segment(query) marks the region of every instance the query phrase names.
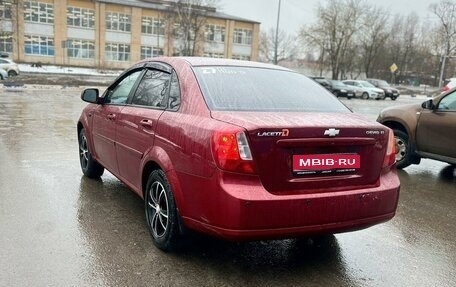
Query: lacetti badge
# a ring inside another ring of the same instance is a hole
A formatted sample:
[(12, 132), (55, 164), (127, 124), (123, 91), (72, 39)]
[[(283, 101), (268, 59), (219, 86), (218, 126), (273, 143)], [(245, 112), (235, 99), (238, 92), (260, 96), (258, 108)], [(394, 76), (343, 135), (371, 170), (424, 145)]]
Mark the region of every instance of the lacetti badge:
[(360, 168), (360, 155), (356, 154), (312, 154), (308, 155), (293, 155), (293, 169), (295, 172), (304, 171), (327, 171), (331, 170), (342, 171), (353, 171)]
[(277, 131), (275, 132), (271, 131), (259, 132), (258, 131), (257, 136), (264, 137), (285, 137), (289, 136), (289, 130), (287, 129), (282, 129), (282, 131)]
[(325, 130), (324, 134), (325, 136), (336, 137), (334, 136), (339, 135), (340, 130), (332, 128), (330, 129)]

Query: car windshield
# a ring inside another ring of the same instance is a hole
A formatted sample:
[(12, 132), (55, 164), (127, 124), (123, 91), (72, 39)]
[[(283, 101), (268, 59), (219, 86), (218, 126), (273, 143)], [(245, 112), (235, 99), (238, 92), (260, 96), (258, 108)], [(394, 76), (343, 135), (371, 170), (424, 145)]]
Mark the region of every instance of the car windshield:
[(247, 67), (225, 66), (205, 66), (203, 67), (195, 67), (194, 70), (203, 93), (206, 102), (210, 110), (235, 111), (305, 111), (328, 112), (348, 112), (350, 111), (330, 93), (312, 80), (300, 74), (290, 71)]
[(370, 83), (366, 81), (360, 81), (360, 82), (363, 87), (374, 88), (376, 87)]

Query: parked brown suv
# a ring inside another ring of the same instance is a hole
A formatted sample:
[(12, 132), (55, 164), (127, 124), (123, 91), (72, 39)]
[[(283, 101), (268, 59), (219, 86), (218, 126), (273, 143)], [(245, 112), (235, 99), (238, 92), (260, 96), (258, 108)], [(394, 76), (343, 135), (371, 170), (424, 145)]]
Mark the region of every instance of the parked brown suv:
[(415, 104), (391, 107), (383, 110), (378, 117), (377, 121), (393, 129), (396, 141), (396, 159), (398, 168), (404, 168), (412, 164), (419, 164), (422, 158), (429, 158), (445, 162), (456, 165), (456, 88), (449, 92), (442, 94), (421, 104)]

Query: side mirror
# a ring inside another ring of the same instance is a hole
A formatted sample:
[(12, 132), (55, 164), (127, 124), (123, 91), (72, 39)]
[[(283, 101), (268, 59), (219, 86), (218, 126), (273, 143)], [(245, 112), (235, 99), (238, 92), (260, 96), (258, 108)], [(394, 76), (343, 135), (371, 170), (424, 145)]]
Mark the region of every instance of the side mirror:
[(422, 103), (421, 107), (425, 109), (431, 110), (435, 109), (434, 108), (433, 100), (431, 99), (429, 100), (428, 100)]
[(91, 103), (97, 104), (100, 103), (99, 92), (99, 90), (95, 88), (90, 88), (84, 90), (81, 95), (81, 99), (86, 102)]

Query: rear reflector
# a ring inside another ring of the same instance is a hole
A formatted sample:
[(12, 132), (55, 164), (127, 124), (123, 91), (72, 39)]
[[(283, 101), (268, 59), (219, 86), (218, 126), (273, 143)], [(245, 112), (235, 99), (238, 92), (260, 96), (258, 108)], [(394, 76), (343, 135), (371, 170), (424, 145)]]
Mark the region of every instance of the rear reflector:
[(396, 144), (394, 134), (392, 130), (390, 129), (389, 128), (389, 133), (387, 147), (385, 156), (383, 164), (383, 168), (388, 167), (392, 165), (396, 162)]

